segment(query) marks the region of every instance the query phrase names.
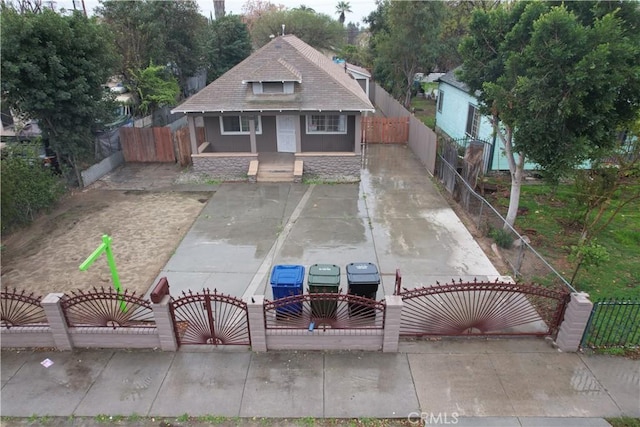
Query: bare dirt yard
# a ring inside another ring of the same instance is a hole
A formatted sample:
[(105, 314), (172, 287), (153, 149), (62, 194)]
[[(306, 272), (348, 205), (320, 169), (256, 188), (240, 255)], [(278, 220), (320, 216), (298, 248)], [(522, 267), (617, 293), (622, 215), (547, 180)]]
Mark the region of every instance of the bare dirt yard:
[(112, 286), (111, 275), (104, 254), (87, 271), (79, 272), (79, 266), (102, 242), (102, 235), (107, 234), (112, 237), (112, 248), (122, 287), (142, 296), (153, 284), (154, 280), (170, 257), (210, 197), (212, 193), (185, 192), (109, 191), (91, 189), (67, 195), (54, 211), (37, 219), (31, 226), (3, 237), (1, 278), (3, 287), (15, 288), (43, 296), (51, 292), (69, 293), (73, 290)]

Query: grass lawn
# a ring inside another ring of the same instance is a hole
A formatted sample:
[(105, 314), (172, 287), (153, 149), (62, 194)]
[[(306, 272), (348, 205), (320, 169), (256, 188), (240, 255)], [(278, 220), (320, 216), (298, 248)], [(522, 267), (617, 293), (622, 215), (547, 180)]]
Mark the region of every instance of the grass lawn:
[[(523, 184), (520, 204), (520, 213), (516, 220), (516, 227), (520, 233), (531, 236), (533, 246), (569, 281), (576, 266), (568, 260), (569, 247), (576, 244), (579, 238), (580, 227), (575, 221), (575, 213), (579, 211), (575, 199), (575, 188), (571, 185), (561, 185), (554, 194), (550, 186), (543, 184)], [(626, 206), (603, 232), (596, 236), (598, 243), (606, 248), (610, 257), (609, 261), (597, 267), (581, 268), (574, 283), (574, 287), (590, 294), (592, 300), (600, 300), (606, 298), (623, 299), (640, 298), (640, 207), (638, 203), (632, 204)], [(489, 197), (489, 201), (505, 215), (508, 207), (508, 181), (500, 181), (499, 190)]]
[(427, 99), (423, 97), (414, 97), (411, 102), (411, 106), (412, 110), (417, 118), (421, 120), (424, 124), (432, 129), (436, 129), (435, 128), (436, 101), (432, 99)]

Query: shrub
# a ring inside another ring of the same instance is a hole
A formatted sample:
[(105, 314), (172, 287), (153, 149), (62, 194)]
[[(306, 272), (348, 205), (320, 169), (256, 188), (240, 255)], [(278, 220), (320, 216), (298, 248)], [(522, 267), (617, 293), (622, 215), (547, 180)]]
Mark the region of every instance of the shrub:
[(0, 182), (1, 190), (1, 227), (4, 232), (14, 227), (30, 223), (38, 212), (53, 206), (64, 192), (64, 186), (60, 178), (42, 166), (36, 145), (23, 145), (16, 147), (7, 147), (2, 154)]
[(489, 236), (494, 239), (494, 240), (499, 247), (506, 249), (510, 249), (513, 243), (513, 239), (510, 232), (501, 228), (494, 228), (489, 231)]

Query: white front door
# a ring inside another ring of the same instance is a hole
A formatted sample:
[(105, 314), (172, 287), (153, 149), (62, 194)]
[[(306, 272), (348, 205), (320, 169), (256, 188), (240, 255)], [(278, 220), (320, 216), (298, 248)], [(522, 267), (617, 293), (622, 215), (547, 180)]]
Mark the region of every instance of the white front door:
[(296, 153), (296, 120), (298, 120), (298, 116), (288, 115), (278, 115), (276, 118), (277, 142), (277, 152), (285, 152)]

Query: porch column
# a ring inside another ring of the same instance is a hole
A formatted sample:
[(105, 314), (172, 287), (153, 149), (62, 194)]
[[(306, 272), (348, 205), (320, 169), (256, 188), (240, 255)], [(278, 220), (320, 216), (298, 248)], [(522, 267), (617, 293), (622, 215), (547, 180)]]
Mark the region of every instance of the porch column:
[(249, 121), (250, 139), (251, 153), (257, 153), (256, 133), (255, 132), (255, 116), (249, 116)]
[(361, 126), (362, 114), (355, 116), (355, 129), (354, 133), (355, 133), (354, 137), (355, 141), (354, 143), (355, 147), (354, 146), (354, 151), (356, 154), (360, 154), (361, 152), (362, 135), (361, 134)]
[(305, 117), (303, 116), (297, 116), (296, 120), (295, 121), (296, 144), (296, 153), (300, 153), (302, 152), (301, 145), (301, 138), (302, 140), (301, 133), (301, 117)]
[(197, 138), (195, 122), (195, 118), (191, 115), (187, 115), (187, 119), (191, 146), (191, 150), (192, 154), (198, 154)]

